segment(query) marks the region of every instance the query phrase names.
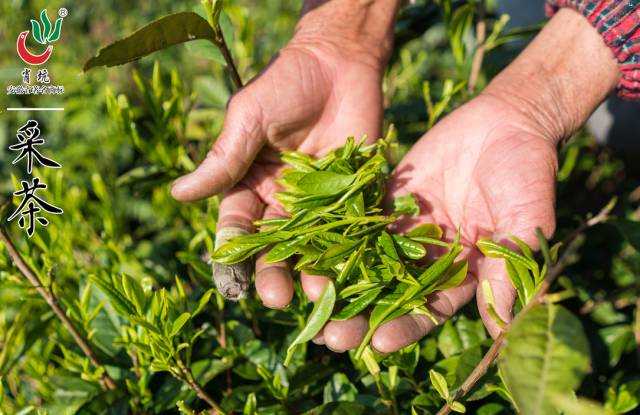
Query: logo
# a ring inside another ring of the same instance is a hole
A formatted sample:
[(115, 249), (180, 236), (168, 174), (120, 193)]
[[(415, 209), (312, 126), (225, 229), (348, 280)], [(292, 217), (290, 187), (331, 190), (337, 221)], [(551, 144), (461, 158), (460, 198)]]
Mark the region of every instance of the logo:
[(58, 40), (61, 34), (62, 20), (68, 13), (66, 9), (61, 8), (58, 12), (59, 17), (53, 25), (49, 19), (46, 9), (43, 9), (40, 14), (41, 23), (31, 18), (31, 33), (36, 42), (43, 45), (48, 45), (43, 53), (39, 54), (31, 53), (26, 46), (26, 40), (30, 32), (29, 30), (19, 33), (17, 41), (17, 53), (24, 62), (30, 65), (42, 65), (49, 59), (53, 51), (53, 45), (48, 44)]

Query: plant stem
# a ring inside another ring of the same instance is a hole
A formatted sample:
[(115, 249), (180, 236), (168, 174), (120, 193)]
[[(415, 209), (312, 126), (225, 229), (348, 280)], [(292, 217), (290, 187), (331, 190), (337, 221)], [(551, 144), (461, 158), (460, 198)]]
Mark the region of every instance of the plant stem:
[(228, 47), (226, 42), (222, 31), (220, 26), (217, 22), (214, 28), (216, 35), (216, 45), (219, 49), (223, 56), (228, 67), (229, 73), (233, 84), (236, 91), (242, 88), (243, 84), (236, 65), (234, 60)]
[(205, 401), (212, 409), (209, 413), (220, 415), (225, 415), (224, 411), (220, 407), (213, 399), (202, 387), (197, 381), (190, 370), (180, 360), (177, 363), (180, 370), (181, 380), (187, 384), (197, 395), (201, 399)]
[[(577, 238), (587, 229), (597, 224), (607, 220), (614, 205), (613, 201), (608, 204), (595, 216), (583, 223), (562, 242), (568, 246), (556, 263), (550, 267), (545, 278), (541, 283), (536, 293), (529, 303), (524, 307), (519, 314), (526, 312), (536, 305), (544, 301), (546, 295), (552, 284), (559, 275), (572, 261), (578, 246), (576, 242)], [(509, 323), (493, 343), (482, 359), (463, 383), (456, 391), (452, 400), (458, 400), (466, 395), (484, 375), (497, 357), (504, 343), (505, 338), (511, 325)], [(448, 415), (451, 411), (449, 406), (445, 404), (441, 408), (436, 415)]]
[(485, 8), (485, 0), (480, 0), (478, 4), (478, 21), (476, 25), (476, 48), (472, 64), (468, 85), (468, 91), (472, 94), (475, 90), (482, 66), (485, 50), (486, 31)]
[[(30, 282), (37, 291), (45, 300), (57, 316), (94, 367), (99, 368), (103, 368), (102, 364), (99, 362), (90, 346), (73, 324), (70, 319), (60, 305), (52, 290), (45, 289), (38, 277), (25, 262), (13, 243), (5, 229), (0, 226), (0, 240), (5, 246), (13, 262), (26, 279)], [(105, 369), (101, 376), (101, 379), (105, 387), (110, 390), (114, 390), (118, 388), (115, 382), (109, 375)]]

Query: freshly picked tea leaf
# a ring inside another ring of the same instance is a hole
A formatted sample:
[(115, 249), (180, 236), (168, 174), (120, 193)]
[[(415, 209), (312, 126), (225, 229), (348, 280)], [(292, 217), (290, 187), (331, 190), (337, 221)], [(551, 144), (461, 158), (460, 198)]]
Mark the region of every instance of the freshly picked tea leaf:
[[(430, 313), (425, 306), (425, 297), (434, 291), (454, 287), (463, 281), (467, 271), (466, 261), (454, 262), (462, 250), (458, 235), (452, 243), (443, 241), (441, 228), (434, 224), (421, 224), (404, 235), (389, 232), (386, 228), (403, 215), (419, 216), (420, 206), (412, 193), (396, 198), (393, 213), (384, 216), (382, 204), (389, 170), (384, 151), (392, 144), (384, 139), (370, 145), (348, 138), (346, 144), (318, 160), (301, 152), (285, 152), (280, 156), (287, 165), (278, 181), (285, 190), (276, 196), (291, 217), (257, 221), (258, 232), (233, 238), (217, 248), (212, 257), (214, 263), (230, 266), (240, 263), (263, 249), (267, 249), (266, 262), (293, 260), (296, 269), (314, 275), (328, 276), (332, 279), (309, 315), (306, 324), (288, 349), (286, 363), (292, 359), (296, 346), (308, 341), (319, 332), (329, 319), (347, 320), (372, 307), (369, 330), (356, 355), (360, 357), (366, 348), (376, 328), (390, 319), (410, 313)], [(424, 244), (444, 246), (449, 252), (434, 261), (425, 261), (427, 254)]]

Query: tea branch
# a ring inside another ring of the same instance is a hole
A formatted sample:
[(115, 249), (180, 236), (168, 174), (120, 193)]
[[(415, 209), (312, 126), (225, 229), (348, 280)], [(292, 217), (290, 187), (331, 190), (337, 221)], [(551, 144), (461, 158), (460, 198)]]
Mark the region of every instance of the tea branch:
[(243, 85), (242, 81), (233, 58), (226, 42), (219, 20), (222, 7), (222, 0), (203, 0), (203, 4), (207, 12), (209, 24), (210, 24), (214, 32), (214, 38), (212, 41), (220, 51), (227, 65), (232, 82), (235, 90), (239, 90)]
[(115, 382), (109, 375), (96, 357), (90, 346), (73, 324), (70, 319), (60, 305), (53, 291), (45, 288), (38, 277), (25, 262), (13, 243), (6, 230), (0, 225), (0, 240), (5, 246), (13, 262), (22, 274), (45, 300), (57, 316), (94, 367), (104, 369), (100, 377), (105, 387), (110, 390), (114, 390), (118, 387)]
[[(575, 253), (579, 245), (578, 237), (587, 229), (598, 224), (606, 221), (615, 204), (615, 198), (602, 209), (599, 213), (583, 223), (562, 242), (567, 247), (556, 263), (550, 267), (545, 277), (531, 301), (524, 306), (520, 313), (526, 312), (530, 309), (544, 301), (550, 287), (555, 280), (565, 268), (573, 262), (575, 258)], [(454, 394), (453, 400), (457, 400), (466, 396), (469, 392), (486, 373), (489, 368), (495, 361), (504, 343), (505, 338), (511, 325), (509, 323), (497, 338), (496, 338), (491, 346), (482, 359)], [(451, 412), (451, 408), (446, 404), (441, 407), (436, 415), (446, 415)]]
[(476, 25), (476, 48), (472, 64), (468, 85), (468, 92), (473, 93), (475, 90), (481, 69), (484, 57), (485, 49), (486, 31), (485, 4), (485, 0), (480, 0), (478, 4), (478, 21)]
[(224, 415), (225, 413), (217, 403), (213, 399), (202, 387), (197, 381), (193, 375), (190, 369), (179, 360), (177, 361), (178, 365), (179, 373), (172, 372), (176, 378), (184, 383), (196, 393), (198, 397), (206, 402), (211, 408), (208, 412), (212, 415)]
[(224, 37), (219, 23), (215, 23), (214, 30), (216, 34), (216, 37), (214, 42), (219, 49), (222, 54), (229, 69), (229, 73), (234, 87), (236, 91), (242, 88), (243, 84), (236, 65), (234, 60), (228, 47)]

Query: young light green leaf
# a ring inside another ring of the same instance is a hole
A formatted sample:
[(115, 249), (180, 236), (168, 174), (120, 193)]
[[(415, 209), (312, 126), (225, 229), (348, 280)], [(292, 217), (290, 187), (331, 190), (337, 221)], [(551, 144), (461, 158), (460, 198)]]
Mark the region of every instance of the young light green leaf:
[(449, 399), (449, 391), (447, 383), (443, 375), (436, 371), (432, 369), (429, 372), (430, 381), (432, 385), (437, 392), (440, 397), (446, 401), (450, 400)]
[(179, 333), (180, 331), (184, 326), (190, 319), (191, 318), (191, 314), (187, 312), (183, 313), (173, 321), (170, 333), (169, 332), (169, 337), (173, 337)]
[(358, 314), (366, 309), (378, 296), (382, 290), (383, 286), (378, 288), (367, 291), (359, 297), (345, 307), (337, 313), (330, 318), (333, 320), (346, 320), (356, 316)]
[(466, 408), (461, 402), (457, 401), (454, 401), (449, 404), (449, 406), (452, 411), (459, 413), (466, 413)]
[(385, 231), (382, 231), (378, 238), (378, 243), (386, 255), (397, 261), (400, 259), (396, 250), (393, 238)]
[(365, 216), (365, 207), (363, 193), (359, 192), (349, 198), (346, 203), (346, 216), (359, 217)]
[(416, 216), (420, 214), (420, 207), (415, 197), (412, 193), (408, 193), (408, 194), (401, 196), (395, 198), (393, 203), (394, 207), (394, 213), (398, 215)]
[(468, 262), (465, 258), (464, 260), (453, 263), (447, 270), (444, 275), (444, 276), (439, 279), (440, 282), (432, 289), (435, 291), (442, 291), (447, 289), (456, 287), (462, 283), (467, 275), (468, 269)]
[(290, 363), (297, 345), (304, 343), (310, 340), (320, 331), (331, 316), (334, 307), (336, 296), (335, 288), (333, 282), (329, 281), (325, 286), (322, 294), (315, 304), (304, 327), (288, 348), (284, 364), (286, 367)]
[(432, 224), (421, 224), (405, 234), (405, 236), (410, 238), (417, 237), (426, 237), (436, 239), (442, 238), (443, 233), (442, 229), (438, 225)]
[(357, 177), (356, 175), (348, 175), (340, 174), (329, 171), (316, 171), (305, 174), (297, 183), (297, 187), (301, 190), (310, 195), (334, 195), (340, 193), (353, 184)]
[(496, 304), (492, 289), (489, 281), (484, 279), (481, 283), (481, 287), (483, 295), (484, 300), (487, 308), (487, 311), (492, 318), (500, 328), (505, 328), (507, 324), (498, 314), (496, 310)]
[(358, 246), (358, 242), (354, 241), (351, 241), (340, 244), (334, 245), (325, 251), (318, 259), (315, 266), (322, 269), (327, 269), (334, 266), (343, 261), (346, 256), (351, 254)]
[(482, 239), (475, 244), (483, 254), (489, 257), (496, 258), (508, 259), (521, 264), (530, 270), (537, 272), (538, 270), (538, 264), (534, 261), (502, 245), (487, 239)]
[(403, 256), (410, 259), (416, 260), (421, 259), (426, 255), (427, 251), (422, 244), (414, 241), (409, 238), (402, 236), (394, 234), (392, 236), (395, 243), (398, 249)]

